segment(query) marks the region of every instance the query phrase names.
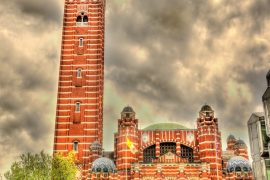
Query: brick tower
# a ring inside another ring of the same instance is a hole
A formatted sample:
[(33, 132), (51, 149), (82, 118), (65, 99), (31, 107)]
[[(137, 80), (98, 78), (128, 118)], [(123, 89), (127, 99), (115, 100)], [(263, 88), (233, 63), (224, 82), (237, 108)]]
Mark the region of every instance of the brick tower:
[(198, 120), (197, 119), (198, 132), (199, 150), (200, 150), (199, 154), (201, 162), (205, 162), (210, 164), (210, 167), (211, 179), (216, 180), (221, 180), (222, 178), (222, 168), (221, 149), (222, 151), (221, 142), (221, 133), (219, 132), (218, 125), (218, 119), (214, 117), (214, 112), (210, 106), (208, 105), (204, 105), (201, 109)]
[(236, 139), (233, 135), (229, 135), (227, 139), (227, 146), (226, 150), (234, 151), (235, 144), (237, 140)]
[[(131, 164), (137, 162), (138, 160), (138, 143), (139, 139), (138, 134), (138, 121), (135, 117), (135, 113), (131, 107), (127, 105), (123, 110), (121, 114), (121, 119), (118, 120), (118, 133), (115, 134), (115, 159), (117, 159), (116, 165), (117, 164), (118, 175), (119, 175), (118, 179), (130, 179), (131, 177), (130, 171), (131, 167)], [(132, 147), (128, 147), (127, 142), (130, 141), (132, 145)]]
[(84, 180), (93, 160), (90, 153), (89, 148), (93, 142), (102, 144), (103, 128), (103, 95), (104, 73), (104, 32), (105, 0), (65, 0), (61, 53), (57, 103), (54, 144), (54, 152), (59, 152), (65, 154), (73, 150), (76, 152), (77, 161), (82, 169), (82, 174)]

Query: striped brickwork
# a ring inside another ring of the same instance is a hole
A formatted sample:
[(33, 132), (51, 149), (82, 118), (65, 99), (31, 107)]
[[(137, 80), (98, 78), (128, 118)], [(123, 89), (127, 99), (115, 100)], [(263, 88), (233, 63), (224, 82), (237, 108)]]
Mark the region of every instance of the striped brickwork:
[(230, 172), (232, 173), (228, 173), (226, 177), (223, 179), (230, 180), (254, 180), (253, 175), (253, 173), (251, 172)]
[(210, 165), (210, 169), (211, 179), (216, 180), (221, 180), (222, 178), (222, 160), (221, 156), (222, 152), (221, 141), (221, 134), (218, 129), (218, 120), (212, 116), (207, 117), (203, 115), (197, 120), (198, 126), (198, 137), (199, 145), (198, 143), (199, 151), (200, 161), (205, 163), (209, 163)]
[(185, 164), (187, 163), (175, 164), (177, 163), (172, 164), (161, 163), (159, 164), (136, 164), (134, 168), (135, 169), (134, 173), (132, 175), (132, 179), (136, 180), (147, 179), (160, 180), (169, 179), (182, 180), (186, 180), (191, 178), (203, 180), (210, 180), (210, 169), (209, 165), (205, 164), (197, 163), (193, 163)]
[[(93, 141), (99, 141), (102, 145), (103, 125), (103, 95), (104, 73), (104, 32), (105, 0), (66, 0), (65, 3), (63, 25), (61, 53), (57, 102), (55, 130), (54, 147), (54, 152), (58, 152), (66, 154), (74, 149), (74, 142), (78, 143), (77, 153), (76, 154), (78, 161), (81, 165), (85, 179), (91, 164), (89, 154), (89, 147)], [(87, 22), (83, 21), (77, 22), (78, 16), (87, 16)]]
[[(124, 117), (118, 120), (118, 124), (119, 130), (118, 128), (118, 133), (115, 134), (115, 138), (117, 143), (115, 145), (115, 151), (116, 165), (118, 173), (118, 178), (121, 179), (131, 178), (130, 170), (133, 163), (138, 162), (138, 139), (139, 141), (138, 132), (138, 121), (134, 116), (132, 117)], [(127, 145), (127, 138), (133, 143), (134, 147), (133, 151)]]

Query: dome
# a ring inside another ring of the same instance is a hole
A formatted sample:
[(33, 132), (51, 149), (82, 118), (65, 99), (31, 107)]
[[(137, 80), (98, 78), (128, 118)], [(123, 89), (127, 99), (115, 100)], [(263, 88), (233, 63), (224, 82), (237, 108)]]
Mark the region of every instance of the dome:
[(227, 138), (227, 142), (232, 141), (230, 140), (235, 140), (236, 142), (236, 138), (232, 135), (230, 134)]
[(92, 143), (90, 147), (91, 150), (98, 150), (102, 149), (102, 145), (97, 141), (96, 141)]
[(250, 171), (252, 170), (250, 164), (248, 160), (243, 157), (239, 156), (234, 156), (236, 157), (232, 157), (228, 162), (227, 166), (227, 170), (228, 172), (241, 171)]
[(132, 107), (128, 106), (126, 106), (122, 111), (122, 113), (133, 113), (134, 111)]
[(114, 163), (111, 159), (104, 157), (102, 157), (97, 159), (93, 162), (92, 167), (92, 172), (115, 172), (116, 170), (116, 168)]
[(247, 147), (244, 141), (240, 139), (237, 141), (236, 140), (235, 146), (246, 147)]
[(213, 111), (211, 107), (212, 106), (210, 106), (206, 104), (207, 105), (202, 106), (201, 111)]
[(159, 123), (157, 124), (153, 124), (143, 129), (144, 130), (170, 130), (185, 129), (189, 129), (184, 126), (180, 124), (176, 123)]

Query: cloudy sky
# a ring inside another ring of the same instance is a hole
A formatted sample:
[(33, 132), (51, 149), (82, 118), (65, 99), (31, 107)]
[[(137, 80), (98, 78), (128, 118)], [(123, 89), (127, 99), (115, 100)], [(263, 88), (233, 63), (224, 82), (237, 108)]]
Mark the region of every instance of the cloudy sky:
[[(105, 77), (104, 121), (105, 131), (104, 146), (106, 150), (112, 150), (113, 140), (111, 135), (116, 129), (116, 123), (124, 106), (131, 105), (137, 113), (141, 129), (152, 123), (163, 122), (178, 122), (188, 127), (193, 128), (201, 106), (207, 103), (213, 107), (219, 120), (224, 143), (230, 133), (248, 142), (246, 123), (252, 112), (262, 111), (261, 97), (266, 87), (265, 75), (270, 67), (270, 0), (247, 0), (243, 1), (225, 0), (107, 0), (106, 14)], [(59, 63), (63, 7), (63, 2), (52, 0), (1, 0), (0, 9), (0, 146), (0, 173), (3, 173), (20, 154), (26, 152), (52, 151)]]

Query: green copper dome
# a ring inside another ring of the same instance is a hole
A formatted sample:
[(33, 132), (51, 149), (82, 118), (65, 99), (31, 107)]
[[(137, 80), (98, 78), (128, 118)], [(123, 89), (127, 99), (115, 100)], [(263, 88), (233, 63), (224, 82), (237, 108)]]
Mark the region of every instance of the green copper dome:
[(189, 129), (184, 126), (180, 124), (174, 123), (157, 123), (159, 124), (154, 124), (147, 127), (142, 130), (170, 130), (185, 129)]

